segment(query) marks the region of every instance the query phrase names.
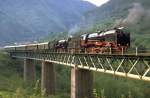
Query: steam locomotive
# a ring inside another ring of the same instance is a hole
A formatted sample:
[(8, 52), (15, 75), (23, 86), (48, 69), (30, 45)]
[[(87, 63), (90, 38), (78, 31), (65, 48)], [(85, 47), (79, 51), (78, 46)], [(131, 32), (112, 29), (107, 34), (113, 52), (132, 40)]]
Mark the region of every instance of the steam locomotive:
[(115, 28), (110, 30), (102, 31), (97, 32), (89, 34), (84, 34), (80, 36), (72, 37), (67, 38), (69, 39), (61, 40), (56, 40), (48, 42), (35, 44), (24, 45), (14, 46), (6, 46), (5, 49), (8, 50), (18, 51), (19, 50), (29, 50), (27, 51), (33, 50), (37, 51), (47, 50), (55, 52), (73, 52), (80, 53), (78, 52), (96, 53), (107, 53), (111, 51), (112, 52), (121, 52), (122, 50), (125, 51), (130, 47), (130, 33), (126, 32), (123, 27), (119, 27), (121, 28)]

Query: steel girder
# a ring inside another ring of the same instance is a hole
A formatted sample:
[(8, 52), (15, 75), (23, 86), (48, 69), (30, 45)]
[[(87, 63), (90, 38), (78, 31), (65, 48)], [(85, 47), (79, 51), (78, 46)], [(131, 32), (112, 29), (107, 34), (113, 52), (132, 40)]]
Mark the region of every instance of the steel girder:
[(109, 74), (115, 75), (137, 79), (146, 81), (150, 81), (150, 56), (138, 55), (119, 55), (99, 54), (91, 54), (77, 53), (79, 54), (73, 53), (57, 53), (45, 51), (16, 51), (14, 52), (10, 52), (10, 54), (12, 57), (24, 59), (24, 58), (38, 60), (44, 60), (50, 62), (57, 63), (55, 64), (60, 64), (73, 67), (77, 67), (83, 69), (91, 70)]

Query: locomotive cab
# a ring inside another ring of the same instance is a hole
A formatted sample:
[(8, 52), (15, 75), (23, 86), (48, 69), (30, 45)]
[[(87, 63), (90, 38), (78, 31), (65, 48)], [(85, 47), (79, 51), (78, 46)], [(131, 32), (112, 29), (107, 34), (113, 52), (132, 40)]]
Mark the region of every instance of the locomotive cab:
[(121, 28), (115, 28), (112, 30), (106, 31), (104, 35), (105, 35), (105, 41), (108, 45), (109, 43), (109, 45), (112, 49), (114, 51), (118, 52), (122, 51), (122, 48), (125, 52), (130, 45), (130, 33), (127, 33), (123, 27), (119, 27)]
[(90, 34), (83, 34), (85, 35), (81, 35), (81, 40), (80, 38), (81, 43), (81, 47), (86, 47), (87, 45), (86, 44), (88, 41), (88, 35)]
[(117, 45), (120, 46), (129, 47), (130, 45), (130, 33), (128, 33), (121, 29), (118, 29), (116, 30), (117, 34)]

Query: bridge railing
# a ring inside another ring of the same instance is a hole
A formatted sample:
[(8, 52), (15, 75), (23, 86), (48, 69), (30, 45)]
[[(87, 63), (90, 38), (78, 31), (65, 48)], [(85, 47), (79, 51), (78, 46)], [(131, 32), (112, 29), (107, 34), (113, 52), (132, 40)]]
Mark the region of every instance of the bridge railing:
[(150, 81), (150, 55), (140, 54), (137, 55), (133, 54), (111, 54), (104, 54), (86, 53), (65, 53), (67, 52), (62, 53), (46, 51), (15, 51), (10, 53), (12, 57), (21, 58), (25, 58), (39, 60), (43, 60), (51, 62), (68, 66), (75, 67), (75, 66), (80, 68), (83, 69), (91, 70), (101, 72), (115, 75), (137, 79), (148, 81)]

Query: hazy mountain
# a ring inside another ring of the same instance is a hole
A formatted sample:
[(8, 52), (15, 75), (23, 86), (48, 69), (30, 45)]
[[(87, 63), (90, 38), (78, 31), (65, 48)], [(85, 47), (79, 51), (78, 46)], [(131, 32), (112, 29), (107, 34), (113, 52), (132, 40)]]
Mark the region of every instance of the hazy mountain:
[(40, 37), (45, 36), (50, 32), (55, 32), (66, 31), (75, 24), (82, 18), (84, 13), (89, 10), (95, 8), (95, 6), (87, 2), (80, 0), (0, 0), (0, 43), (11, 43), (16, 41), (20, 41), (35, 40), (39, 38)]

